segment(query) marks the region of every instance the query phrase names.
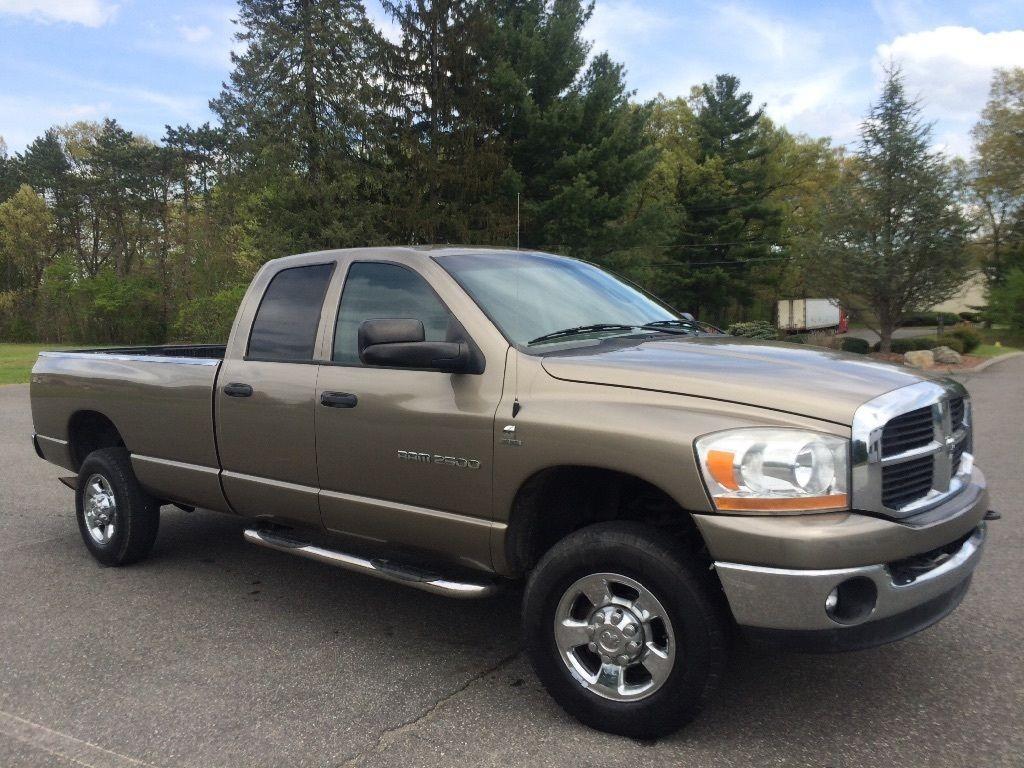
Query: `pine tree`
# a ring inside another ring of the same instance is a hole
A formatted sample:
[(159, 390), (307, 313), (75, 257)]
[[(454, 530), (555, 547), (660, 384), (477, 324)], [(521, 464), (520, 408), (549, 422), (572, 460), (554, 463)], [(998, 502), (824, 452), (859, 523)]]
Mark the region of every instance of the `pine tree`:
[(493, 44), (497, 22), (489, 3), (464, 0), (410, 0), (383, 3), (402, 31), (401, 41), (390, 50), (389, 80), (395, 84), (395, 140), (391, 146), (391, 159), (398, 176), (400, 194), (396, 207), (402, 216), (394, 233), (395, 239), (416, 242), (508, 242), (508, 227), (514, 207), (500, 186), (507, 167), (505, 142), (494, 100), (497, 83)]
[(879, 101), (873, 105), (861, 129), (861, 146), (856, 155), (845, 163), (842, 178), (832, 194), (823, 236), (823, 253), (809, 266), (820, 287), (852, 309), (867, 310), (861, 318), (880, 334), (880, 351), (890, 352), (893, 331), (907, 312), (923, 310), (954, 295), (969, 274), (969, 261), (965, 245), (968, 226), (962, 214), (952, 168), (942, 155), (930, 150), (931, 126), (921, 121), (919, 106), (907, 97), (900, 71), (889, 70)]
[(729, 307), (749, 305), (754, 294), (749, 265), (778, 256), (781, 238), (782, 210), (772, 196), (769, 158), (777, 138), (761, 107), (752, 110), (752, 94), (740, 91), (739, 79), (731, 75), (718, 75), (714, 82), (699, 87), (695, 100), (695, 160), (677, 179), (676, 197), (678, 230), (666, 254), (676, 265), (674, 299), (681, 305), (719, 322), (724, 319)]
[(380, 60), (381, 39), (358, 0), (240, 0), (237, 40), (245, 46), (244, 53), (232, 54), (234, 70), (211, 106), (232, 141), (229, 148), (241, 169), (234, 179), (238, 218), (244, 221), (246, 245), (264, 259), (304, 249), (365, 243), (373, 209), (368, 193), (375, 188), (374, 173), (370, 166), (380, 142), (378, 116), (384, 106)]

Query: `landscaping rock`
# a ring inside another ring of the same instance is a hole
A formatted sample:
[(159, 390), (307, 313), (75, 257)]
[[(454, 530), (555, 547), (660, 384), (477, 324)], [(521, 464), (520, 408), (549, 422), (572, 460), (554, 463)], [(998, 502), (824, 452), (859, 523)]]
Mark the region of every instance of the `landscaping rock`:
[(932, 350), (914, 350), (904, 353), (904, 364), (913, 367), (924, 369), (934, 368), (935, 360)]
[(931, 352), (935, 363), (960, 365), (963, 359), (959, 353), (947, 346), (939, 346), (932, 349)]

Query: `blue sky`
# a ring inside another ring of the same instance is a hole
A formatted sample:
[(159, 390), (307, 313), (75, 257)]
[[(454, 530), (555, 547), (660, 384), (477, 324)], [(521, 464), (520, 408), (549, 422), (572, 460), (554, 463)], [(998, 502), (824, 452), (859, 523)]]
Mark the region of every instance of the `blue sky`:
[[(905, 69), (910, 90), (922, 99), (927, 118), (936, 122), (935, 144), (960, 155), (970, 153), (970, 129), (984, 103), (991, 73), (995, 67), (1024, 66), (1024, 0), (825, 2), (770, 0), (599, 0), (586, 35), (627, 66), (629, 83), (643, 99), (657, 94), (686, 95), (691, 86), (721, 72), (735, 73), (775, 119), (795, 131), (832, 137), (837, 144), (854, 141), (859, 121), (876, 92), (882, 64), (892, 58)], [(215, 0), (0, 0), (0, 133), (11, 152), (18, 151), (50, 125), (113, 116), (129, 128), (159, 139), (166, 124), (200, 123), (211, 118), (207, 104), (229, 72), (235, 3)], [(368, 11), (388, 32), (393, 33), (376, 0), (368, 0)]]

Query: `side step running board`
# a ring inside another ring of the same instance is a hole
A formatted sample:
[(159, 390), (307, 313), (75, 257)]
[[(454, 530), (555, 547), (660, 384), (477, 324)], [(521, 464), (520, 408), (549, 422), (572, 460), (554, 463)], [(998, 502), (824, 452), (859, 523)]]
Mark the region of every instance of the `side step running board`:
[(370, 559), (325, 548), (301, 541), (288, 538), (272, 531), (253, 529), (245, 529), (244, 538), (251, 543), (311, 559), (348, 570), (365, 574), (428, 592), (461, 599), (483, 598), (496, 593), (499, 586), (494, 582), (481, 582), (475, 583), (450, 580), (435, 574), (403, 566), (381, 559)]

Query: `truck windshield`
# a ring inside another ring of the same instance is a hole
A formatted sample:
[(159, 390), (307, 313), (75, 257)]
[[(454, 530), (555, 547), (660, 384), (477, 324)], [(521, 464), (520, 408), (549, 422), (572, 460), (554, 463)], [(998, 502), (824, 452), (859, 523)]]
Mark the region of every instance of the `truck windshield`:
[(569, 341), (573, 339), (634, 332), (635, 327), (680, 320), (680, 326), (690, 326), (675, 313), (641, 291), (593, 265), (567, 258), (535, 253), (485, 253), (448, 255), (437, 258), (437, 262), (463, 287), (510, 341), (520, 346)]

